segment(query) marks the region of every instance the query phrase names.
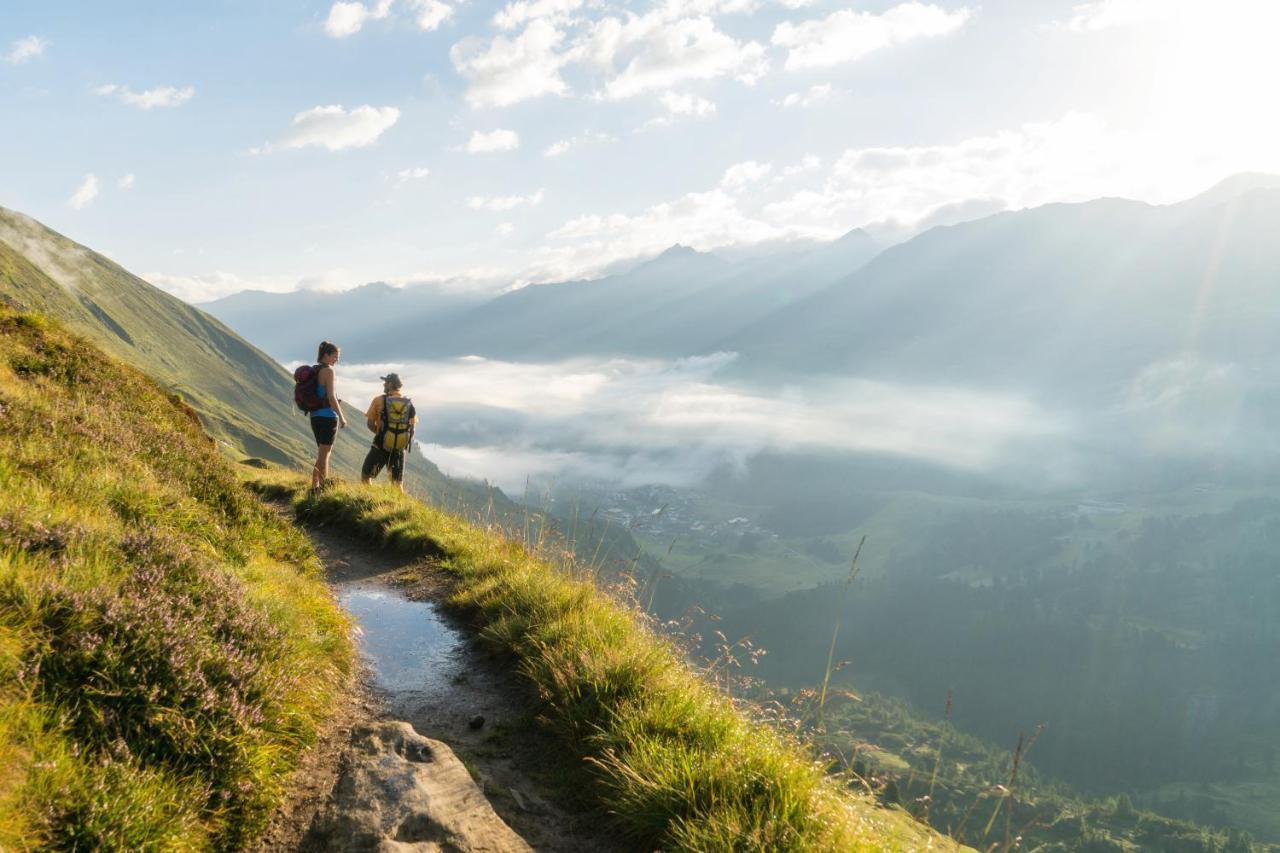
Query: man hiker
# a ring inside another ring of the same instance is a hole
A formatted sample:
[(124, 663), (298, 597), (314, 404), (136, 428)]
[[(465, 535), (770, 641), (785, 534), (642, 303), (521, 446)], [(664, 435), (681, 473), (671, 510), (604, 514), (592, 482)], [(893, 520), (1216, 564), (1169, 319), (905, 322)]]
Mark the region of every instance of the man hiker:
[(384, 393), (374, 398), (366, 414), (366, 422), (369, 430), (375, 434), (372, 445), (363, 463), (361, 475), (363, 484), (369, 484), (386, 466), (389, 470), (392, 481), (403, 492), (404, 458), (409, 449), (417, 420), (416, 411), (411, 400), (403, 394), (401, 378), (395, 372), (382, 377)]

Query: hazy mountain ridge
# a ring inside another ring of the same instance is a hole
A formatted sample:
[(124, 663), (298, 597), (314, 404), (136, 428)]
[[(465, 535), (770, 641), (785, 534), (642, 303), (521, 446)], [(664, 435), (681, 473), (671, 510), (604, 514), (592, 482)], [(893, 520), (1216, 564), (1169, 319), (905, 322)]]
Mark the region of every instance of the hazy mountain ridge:
[(418, 359), (476, 354), (518, 360), (553, 359), (586, 354), (674, 357), (708, 353), (718, 340), (787, 305), (857, 268), (880, 249), (863, 231), (856, 230), (831, 243), (810, 249), (733, 262), (678, 244), (652, 258), (604, 278), (528, 285), (479, 304), (428, 304), (426, 297), (415, 303), (417, 287), (406, 287), (390, 301), (395, 308), (393, 323), (371, 317), (371, 305), (386, 295), (367, 286), (341, 294), (238, 294), (203, 306), (251, 339), (274, 352), (293, 345), (299, 320), (312, 310), (329, 318), (353, 356), (362, 361)]

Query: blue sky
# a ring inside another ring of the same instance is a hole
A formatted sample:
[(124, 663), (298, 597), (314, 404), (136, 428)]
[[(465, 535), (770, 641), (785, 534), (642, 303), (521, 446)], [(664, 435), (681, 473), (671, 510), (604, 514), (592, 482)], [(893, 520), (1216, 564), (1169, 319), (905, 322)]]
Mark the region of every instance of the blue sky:
[(364, 2), (6, 2), (0, 29), (0, 204), (29, 214), (187, 299), (202, 300), (245, 288), (350, 287), (369, 281), (447, 281), (464, 288), (581, 276), (677, 242), (731, 253), (828, 238), (859, 226), (890, 242), (929, 224), (1054, 201), (1118, 194), (1161, 203), (1185, 197), (1236, 171), (1276, 169), (1280, 122), (1267, 111), (1280, 67), (1267, 38), (1280, 24), (1280, 10), (1249, 0), (993, 0), (989, 2), (890, 0), (669, 0), (654, 3), (605, 0), (368, 0)]

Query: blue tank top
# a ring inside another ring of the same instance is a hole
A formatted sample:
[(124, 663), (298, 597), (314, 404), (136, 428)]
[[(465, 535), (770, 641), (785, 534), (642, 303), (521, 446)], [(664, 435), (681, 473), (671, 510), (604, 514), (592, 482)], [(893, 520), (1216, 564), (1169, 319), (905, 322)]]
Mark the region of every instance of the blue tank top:
[[(311, 417), (324, 417), (336, 419), (338, 414), (329, 405), (309, 413)], [(317, 382), (317, 396), (322, 400), (327, 399), (327, 390), (323, 384)]]

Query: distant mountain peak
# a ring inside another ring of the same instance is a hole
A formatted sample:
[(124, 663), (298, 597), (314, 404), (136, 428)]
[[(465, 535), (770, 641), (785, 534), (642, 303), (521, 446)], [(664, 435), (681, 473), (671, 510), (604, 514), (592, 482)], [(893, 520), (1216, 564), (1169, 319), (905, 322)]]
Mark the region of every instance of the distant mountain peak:
[(1256, 172), (1244, 172), (1227, 177), (1209, 189), (1187, 200), (1182, 204), (1198, 206), (1211, 206), (1225, 203), (1257, 190), (1280, 190), (1280, 175)]
[(851, 230), (842, 235), (834, 241), (834, 245), (878, 245), (876, 240), (868, 233), (863, 229), (859, 227)]
[(676, 243), (655, 257), (632, 269), (629, 274), (673, 271), (688, 268), (706, 271), (705, 270), (727, 266), (728, 262), (713, 253), (699, 251), (688, 246)]

